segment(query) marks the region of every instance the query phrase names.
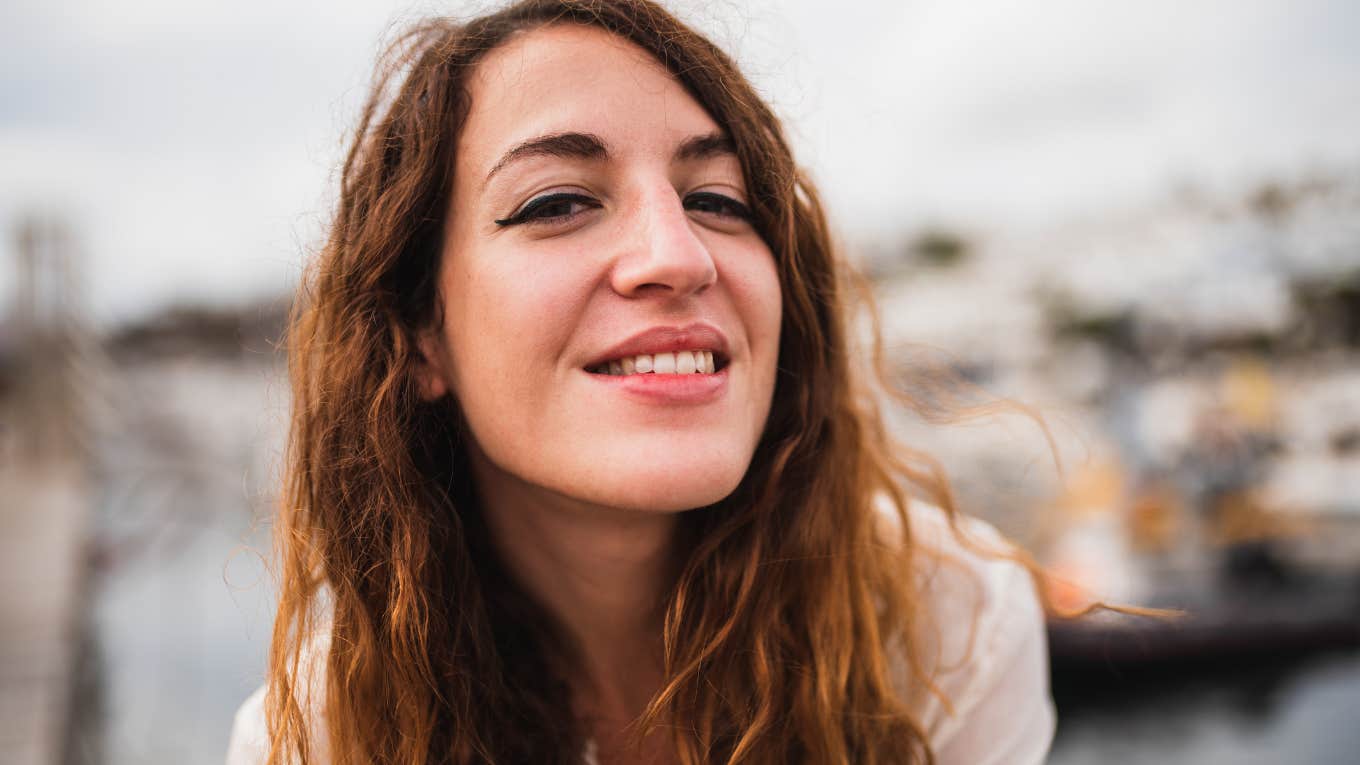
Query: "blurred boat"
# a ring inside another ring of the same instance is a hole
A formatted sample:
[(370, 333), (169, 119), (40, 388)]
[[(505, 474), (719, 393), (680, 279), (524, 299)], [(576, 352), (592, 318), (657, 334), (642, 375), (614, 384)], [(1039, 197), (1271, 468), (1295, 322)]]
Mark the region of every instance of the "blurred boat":
[(1167, 618), (1108, 615), (1076, 620), (1051, 619), (1048, 630), (1054, 675), (1123, 672), (1160, 665), (1177, 665), (1188, 670), (1195, 666), (1260, 659), (1275, 660), (1283, 655), (1337, 648), (1360, 647), (1360, 562), (1353, 571), (1321, 573), (1292, 566), (1271, 553), (1271, 547), (1252, 544), (1228, 550), (1222, 567), (1200, 578), (1165, 587), (1148, 600), (1148, 605), (1179, 609), (1184, 616)]

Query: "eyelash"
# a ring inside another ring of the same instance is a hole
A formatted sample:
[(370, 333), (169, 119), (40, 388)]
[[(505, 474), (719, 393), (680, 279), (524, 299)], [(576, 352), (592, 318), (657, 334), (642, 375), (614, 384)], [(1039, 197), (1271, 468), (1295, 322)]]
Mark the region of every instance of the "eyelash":
[(752, 218), (751, 212), (747, 206), (733, 198), (712, 192), (695, 192), (686, 197), (687, 209), (694, 209), (687, 206), (692, 200), (697, 200), (716, 203), (720, 209), (716, 211), (711, 210), (705, 211), (700, 209), (700, 212), (709, 212), (725, 217), (733, 217), (748, 221)]
[(595, 200), (580, 194), (565, 192), (560, 192), (545, 195), (532, 199), (509, 218), (494, 220), (498, 226), (505, 227), (527, 223), (549, 223), (567, 219), (573, 215), (569, 212), (553, 215), (539, 215), (540, 212), (565, 204), (569, 206), (578, 204), (597, 209), (600, 205)]
[[(545, 224), (563, 221), (579, 213), (565, 212), (554, 215), (543, 215), (542, 212), (564, 205), (568, 206), (579, 205), (594, 209), (601, 207), (599, 202), (584, 195), (566, 192), (561, 192), (544, 195), (531, 200), (512, 216), (494, 221), (498, 226), (505, 227), (523, 224)], [(749, 221), (752, 213), (744, 204), (730, 197), (712, 192), (694, 192), (685, 198), (685, 209), (697, 209), (689, 206), (695, 202), (716, 204), (718, 209), (698, 210), (696, 211)]]

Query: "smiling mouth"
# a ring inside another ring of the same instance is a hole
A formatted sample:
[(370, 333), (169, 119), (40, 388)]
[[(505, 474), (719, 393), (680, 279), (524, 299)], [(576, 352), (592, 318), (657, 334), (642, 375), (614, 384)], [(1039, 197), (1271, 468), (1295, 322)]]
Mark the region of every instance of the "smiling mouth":
[(587, 372), (600, 375), (621, 376), (655, 374), (714, 374), (726, 368), (728, 360), (719, 353), (709, 350), (688, 350), (683, 351), (635, 355), (600, 363), (586, 368)]

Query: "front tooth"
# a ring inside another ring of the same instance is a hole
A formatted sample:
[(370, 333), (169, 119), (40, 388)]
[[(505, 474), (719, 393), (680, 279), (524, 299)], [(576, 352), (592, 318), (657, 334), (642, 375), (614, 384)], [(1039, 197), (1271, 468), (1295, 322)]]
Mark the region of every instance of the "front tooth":
[(704, 356), (705, 354), (706, 367), (707, 373), (711, 374), (716, 373), (716, 369), (714, 355), (712, 351), (705, 351)]
[(629, 357), (622, 359), (621, 363), (623, 374), (630, 375), (635, 373), (635, 365), (633, 357)]
[(696, 353), (696, 359), (698, 371), (704, 374), (708, 374), (712, 372), (712, 370), (709, 365), (709, 354), (705, 351)]
[(640, 374), (651, 373), (654, 369), (654, 358), (650, 355), (640, 355), (635, 358), (635, 371)]
[(696, 367), (695, 357), (692, 352), (686, 351), (682, 351), (675, 354), (676, 366), (676, 373), (681, 374), (694, 374)]
[(676, 371), (676, 361), (675, 354), (671, 353), (659, 353), (654, 355), (653, 371), (657, 374), (674, 374)]
[(624, 374), (622, 363), (619, 361), (612, 361), (609, 365), (609, 371), (611, 375), (619, 376)]

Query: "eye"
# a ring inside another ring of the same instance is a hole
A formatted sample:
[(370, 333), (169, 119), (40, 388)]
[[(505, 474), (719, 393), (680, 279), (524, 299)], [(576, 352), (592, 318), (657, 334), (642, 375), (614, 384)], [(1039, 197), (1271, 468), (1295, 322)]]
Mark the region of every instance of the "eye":
[(684, 201), (685, 209), (727, 218), (733, 218), (750, 221), (751, 212), (744, 204), (733, 198), (713, 192), (696, 192), (688, 195)]
[(495, 220), (498, 226), (505, 227), (527, 223), (549, 223), (565, 221), (588, 209), (595, 209), (601, 206), (599, 202), (582, 194), (566, 192), (558, 192), (536, 197), (528, 202), (508, 218)]

